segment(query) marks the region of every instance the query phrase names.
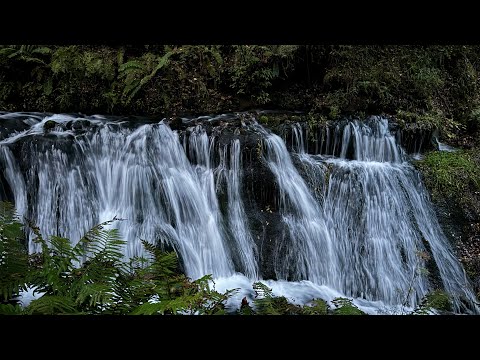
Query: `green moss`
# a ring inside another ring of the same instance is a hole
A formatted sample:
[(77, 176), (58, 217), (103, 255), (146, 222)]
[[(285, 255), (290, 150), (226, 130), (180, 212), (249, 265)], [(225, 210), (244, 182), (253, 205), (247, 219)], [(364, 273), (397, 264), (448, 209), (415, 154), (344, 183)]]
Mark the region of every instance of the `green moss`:
[(465, 196), (468, 192), (480, 190), (480, 168), (472, 156), (470, 152), (460, 150), (453, 152), (435, 151), (427, 153), (424, 159), (416, 163), (417, 167), (423, 173), (426, 185), (431, 190), (434, 197), (440, 196), (444, 196), (452, 198), (461, 196)]
[(443, 291), (439, 290), (435, 290), (426, 296), (426, 300), (427, 306), (438, 310), (451, 311), (452, 309), (452, 303), (450, 297)]
[(419, 306), (414, 310), (413, 314), (419, 315), (423, 315), (430, 314), (432, 309), (440, 311), (448, 311), (446, 312), (452, 311), (452, 302), (450, 296), (442, 290), (437, 289), (427, 294), (422, 300)]
[(262, 124), (267, 125), (269, 121), (269, 120), (268, 116), (264, 115), (261, 115), (259, 118), (259, 122)]

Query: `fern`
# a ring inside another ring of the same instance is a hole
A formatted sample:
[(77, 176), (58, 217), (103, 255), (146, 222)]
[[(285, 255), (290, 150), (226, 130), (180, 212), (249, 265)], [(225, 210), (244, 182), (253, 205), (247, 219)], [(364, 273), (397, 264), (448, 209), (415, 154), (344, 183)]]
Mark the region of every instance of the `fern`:
[(208, 275), (190, 283), (187, 281), (184, 282), (180, 293), (171, 298), (164, 298), (158, 297), (159, 302), (145, 302), (134, 309), (130, 314), (134, 315), (170, 314), (177, 315), (181, 314), (186, 315), (225, 314), (225, 303), (235, 290), (228, 291), (223, 295), (211, 289), (209, 284), (212, 276)]
[(18, 218), (12, 205), (4, 202), (0, 202), (0, 302), (5, 302), (18, 295), (21, 290), (26, 290), (26, 278), (28, 275), (28, 255), (26, 250), (20, 241), (23, 239), (23, 227)]
[(150, 53), (148, 53), (138, 60), (131, 60), (119, 66), (119, 78), (124, 80), (123, 96), (126, 98), (126, 102), (129, 103), (142, 88), (147, 83), (156, 75), (159, 70), (169, 64), (169, 58), (176, 52), (175, 48), (174, 50), (168, 51), (162, 56), (156, 56)]
[(24, 313), (22, 307), (18, 304), (12, 305), (14, 304), (0, 304), (0, 315), (20, 315)]
[(46, 315), (69, 314), (79, 314), (72, 299), (70, 297), (64, 296), (45, 295), (40, 298), (33, 300), (25, 310), (25, 314), (36, 315)]
[(308, 315), (327, 315), (329, 311), (329, 306), (327, 302), (321, 299), (314, 299), (310, 304), (306, 304), (303, 308), (303, 314)]
[(128, 269), (127, 265), (122, 261), (123, 255), (123, 248), (126, 242), (121, 240), (118, 229), (105, 230), (104, 226), (117, 219), (115, 219), (98, 225), (91, 229), (80, 241), (74, 248), (74, 252), (82, 257), (86, 258), (81, 268), (75, 271), (75, 278), (71, 288), (76, 298), (76, 304), (83, 307), (88, 310), (95, 312), (100, 310), (105, 311), (112, 307), (116, 301), (122, 299), (118, 292), (122, 292), (122, 288), (118, 286), (118, 277), (125, 277)]
[(76, 304), (80, 305), (84, 304), (91, 308), (96, 308), (100, 306), (106, 307), (112, 304), (113, 300), (114, 293), (112, 292), (112, 288), (110, 284), (100, 283), (87, 283), (82, 286), (78, 295), (76, 299)]
[(447, 313), (452, 311), (452, 302), (451, 298), (448, 294), (441, 290), (437, 289), (425, 295), (420, 303), (417, 307), (412, 313), (413, 314), (420, 315), (431, 314), (433, 309), (442, 312), (447, 312)]
[(70, 292), (71, 280), (71, 273), (74, 267), (73, 262), (76, 258), (69, 240), (61, 237), (52, 236), (50, 240), (50, 246), (40, 233), (39, 228), (28, 221), (29, 226), (36, 237), (33, 241), (41, 245), (41, 268), (33, 274), (30, 280), (33, 285), (37, 287), (37, 291), (49, 294), (62, 295), (66, 295)]
[(335, 298), (332, 302), (336, 307), (333, 311), (334, 316), (335, 315), (365, 315), (365, 313), (356, 307), (353, 303), (352, 299), (344, 298), (338, 297), (340, 298)]
[(83, 311), (94, 313), (105, 311), (114, 303), (116, 291), (120, 289), (116, 285), (117, 277), (122, 276), (127, 270), (126, 264), (122, 261), (124, 241), (120, 239), (118, 229), (107, 230), (103, 228), (118, 219), (115, 218), (95, 226), (86, 233), (74, 247), (68, 239), (52, 236), (48, 244), (43, 238), (36, 226), (30, 225), (37, 237), (35, 241), (41, 244), (42, 252), (42, 267), (36, 274), (32, 282), (38, 287), (37, 291), (45, 292), (47, 296), (68, 297), (72, 304)]
[(9, 59), (19, 59), (26, 62), (32, 62), (41, 64), (47, 67), (47, 63), (41, 57), (41, 55), (48, 55), (52, 53), (52, 51), (49, 47), (30, 45), (11, 45), (13, 46), (4, 47), (0, 49), (0, 56), (5, 56)]
[(299, 315), (303, 313), (301, 307), (297, 305), (291, 303), (283, 296), (278, 297), (254, 299), (255, 310), (258, 315)]
[[(27, 221), (35, 237), (34, 241), (40, 245), (42, 252), (34, 254), (28, 259), (25, 249), (19, 252), (23, 254), (25, 275), (17, 281), (17, 287), (24, 286), (36, 287), (36, 292), (44, 292), (41, 298), (32, 301), (22, 313), (29, 314), (224, 314), (226, 302), (235, 289), (222, 294), (216, 291), (210, 275), (193, 281), (178, 272), (178, 261), (176, 253), (163, 253), (154, 244), (141, 240), (148, 254), (147, 258), (134, 258), (128, 263), (123, 260), (123, 248), (126, 242), (121, 240), (118, 229), (104, 229), (108, 225), (119, 219), (115, 219), (96, 225), (85, 234), (74, 247), (68, 239), (53, 235), (47, 240), (43, 238), (38, 227)], [(0, 216), (1, 231), (8, 235), (7, 239), (17, 239), (21, 234), (21, 225), (15, 221), (13, 206), (6, 205)], [(0, 306), (0, 313), (21, 313), (21, 309), (16, 306)], [(9, 289), (7, 299), (19, 293)], [(16, 267), (10, 266), (4, 268), (11, 272)], [(152, 304), (152, 299), (159, 301)], [(7, 276), (2, 276), (4, 282)]]
[(163, 252), (158, 248), (154, 245), (144, 240), (140, 240), (143, 246), (153, 259), (153, 263), (151, 265), (151, 270), (156, 277), (163, 278), (168, 277), (174, 274), (178, 266), (178, 258), (176, 252)]

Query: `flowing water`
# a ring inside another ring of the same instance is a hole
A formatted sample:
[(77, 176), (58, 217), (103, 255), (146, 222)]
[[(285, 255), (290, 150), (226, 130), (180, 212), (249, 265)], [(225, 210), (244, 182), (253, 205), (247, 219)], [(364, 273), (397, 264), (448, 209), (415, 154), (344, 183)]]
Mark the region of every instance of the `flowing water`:
[[(241, 296), (253, 297), (252, 283), (263, 278), (264, 261), (270, 261), (276, 280), (262, 280), (278, 294), (287, 296), (292, 302), (305, 303), (318, 296), (327, 300), (342, 296), (352, 297), (359, 307), (371, 313), (414, 308), (434, 285), (426, 270), (437, 273), (442, 286), (453, 298), (455, 311), (465, 313), (477, 312), (476, 300), (465, 274), (439, 224), (420, 177), (389, 127), (387, 119), (373, 118), (363, 121), (345, 121), (323, 129), (323, 134), (314, 134), (316, 146), (310, 147), (304, 136), (312, 136), (299, 123), (291, 126), (291, 141), (286, 141), (255, 122), (239, 124), (233, 135), (225, 141), (221, 132), (209, 131), (207, 125), (187, 123), (185, 131), (173, 131), (165, 121), (140, 123), (96, 117), (82, 118), (67, 115), (3, 114), (0, 119), (15, 119), (23, 125), (15, 130), (1, 132), (0, 161), (3, 177), (8, 185), (19, 214), (34, 221), (44, 235), (64, 236), (75, 242), (93, 225), (116, 217), (124, 220), (115, 223), (126, 240), (125, 258), (144, 254), (140, 239), (173, 248), (179, 255), (184, 270), (192, 279), (213, 273), (217, 290), (238, 287), (239, 291), (232, 301), (238, 306)], [(252, 219), (254, 199), (248, 198), (245, 188), (245, 151), (240, 129), (260, 137), (261, 145), (257, 150), (275, 185), (281, 236), (273, 242), (270, 260), (262, 255), (266, 248)], [(57, 125), (46, 134), (43, 128), (50, 119)], [(39, 251), (37, 245), (30, 240), (29, 251)]]

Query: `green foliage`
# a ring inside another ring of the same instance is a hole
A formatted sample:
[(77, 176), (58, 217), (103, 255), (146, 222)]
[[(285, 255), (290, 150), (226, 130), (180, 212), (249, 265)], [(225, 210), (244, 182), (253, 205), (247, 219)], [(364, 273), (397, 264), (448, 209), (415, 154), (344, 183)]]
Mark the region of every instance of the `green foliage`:
[[(0, 307), (1, 314), (115, 314), (225, 314), (225, 303), (234, 290), (227, 291), (223, 295), (215, 290), (211, 275), (192, 281), (176, 270), (178, 265), (176, 253), (163, 253), (155, 246), (145, 241), (142, 242), (148, 254), (148, 258), (135, 258), (128, 262), (123, 261), (123, 248), (125, 241), (121, 240), (117, 229), (106, 229), (117, 218), (97, 225), (88, 231), (74, 247), (67, 238), (52, 236), (47, 242), (33, 224), (29, 224), (36, 237), (35, 241), (41, 246), (42, 252), (32, 256), (29, 273), (27, 267), (27, 257), (24, 251), (24, 268), (19, 269), (18, 265), (11, 261), (2, 266), (3, 281), (13, 283), (17, 288), (5, 286), (5, 300), (10, 300), (23, 286), (36, 287), (35, 292), (42, 292), (43, 296), (33, 301), (22, 311), (17, 307), (7, 303)], [(7, 227), (15, 219), (13, 208), (7, 203), (1, 219), (6, 239), (16, 240), (16, 235), (20, 228)], [(25, 274), (21, 277), (16, 276), (20, 269)], [(14, 271), (11, 280), (8, 275)]]
[(169, 314), (173, 315), (177, 314), (190, 315), (202, 315), (225, 314), (224, 304), (233, 291), (231, 291), (221, 294), (210, 288), (209, 282), (212, 280), (210, 274), (190, 283), (185, 280), (182, 286), (173, 291), (177, 292), (176, 296), (158, 297), (155, 302), (149, 302), (142, 304), (133, 310), (131, 314), (136, 315)]
[(53, 75), (60, 75), (64, 74), (71, 79), (77, 77), (83, 77), (87, 78), (94, 77), (111, 81), (115, 78), (115, 69), (116, 61), (113, 51), (105, 51), (101, 49), (97, 51), (93, 51), (79, 48), (78, 46), (69, 46), (65, 47), (59, 47), (53, 52), (50, 65)]
[(33, 300), (25, 310), (25, 314), (30, 315), (48, 315), (77, 314), (78, 312), (75, 307), (75, 303), (73, 301), (71, 297), (65, 296), (45, 295), (40, 298)]
[[(126, 273), (127, 266), (123, 261), (123, 253), (122, 248), (126, 243), (119, 238), (118, 229), (104, 229), (115, 219), (97, 225), (87, 232), (74, 247), (68, 239), (52, 236), (48, 242), (44, 240), (36, 226), (30, 225), (36, 236), (35, 241), (40, 244), (42, 248), (40, 266), (31, 278), (31, 284), (36, 287), (36, 291), (46, 293), (41, 299), (46, 298), (48, 302), (40, 302), (38, 307), (34, 309), (38, 314), (43, 309), (48, 313), (57, 309), (66, 312), (71, 312), (71, 308), (75, 307), (75, 311), (88, 313), (109, 312), (114, 305), (119, 288), (117, 279)], [(61, 298), (69, 299), (62, 303)], [(62, 309), (61, 304), (67, 304)]]
[[(464, 194), (480, 190), (480, 167), (470, 152), (460, 150), (455, 152), (435, 151), (427, 153), (422, 161), (417, 162), (416, 166), (422, 171), (426, 185), (431, 190), (434, 197), (445, 196), (452, 198)], [(460, 201), (464, 198), (460, 196)]]
[(12, 305), (14, 304), (0, 304), (0, 315), (21, 315), (23, 314), (23, 310), (21, 306), (18, 304)]
[(176, 52), (172, 50), (167, 52), (162, 56), (158, 56), (151, 53), (147, 53), (137, 60), (131, 60), (119, 66), (119, 78), (124, 80), (125, 86), (123, 90), (123, 95), (126, 99), (126, 102), (129, 103), (141, 88), (156, 75), (158, 71), (167, 66), (169, 62), (169, 58)]
[(333, 120), (347, 114), (397, 114), (400, 120), (427, 128), (439, 128), (443, 137), (456, 139), (466, 131), (478, 131), (480, 98), (478, 83), (480, 47), (451, 45), (437, 46), (355, 45), (196, 45), (102, 46), (73, 45), (69, 46), (8, 45), (0, 47), (0, 107), (5, 110), (81, 112), (88, 113), (127, 113), (177, 115), (187, 113), (236, 111), (245, 108), (265, 106), (307, 111)]
[(46, 95), (51, 94), (60, 111), (65, 111), (73, 107), (84, 109), (90, 107), (107, 107), (106, 101), (111, 100), (108, 104), (111, 108), (112, 103), (116, 103), (117, 99), (113, 97), (109, 97), (103, 94), (115, 94), (117, 90), (116, 78), (117, 74), (117, 69), (118, 51), (105, 47), (92, 48), (81, 46), (61, 46), (56, 48), (52, 55), (49, 66), (51, 73), (48, 78), (53, 84), (51, 93), (48, 83), (44, 86)]
[(7, 302), (15, 296), (17, 296), (22, 289), (26, 289), (25, 284), (28, 273), (28, 255), (26, 249), (20, 242), (25, 238), (22, 231), (23, 227), (18, 218), (12, 205), (4, 202), (0, 202), (0, 303)]
[(365, 315), (365, 313), (363, 312), (354, 305), (352, 299), (344, 298), (339, 298), (332, 300), (332, 302), (336, 307), (333, 311), (334, 316), (335, 315)]
[(422, 315), (431, 313), (432, 310), (447, 311), (447, 312), (452, 310), (452, 303), (451, 299), (449, 295), (443, 291), (437, 289), (427, 294), (422, 300), (419, 306), (414, 310), (413, 314), (417, 314)]
[(474, 108), (473, 109), (470, 113), (468, 118), (470, 127), (471, 131), (474, 132), (478, 131), (480, 128), (480, 106), (478, 106)]
[(241, 46), (234, 46), (234, 52), (233, 63), (229, 71), (229, 76), (231, 80), (230, 87), (235, 90), (237, 94), (243, 94), (248, 95), (260, 104), (267, 104), (270, 100), (269, 92), (275, 80), (284, 78), (294, 67), (294, 58), (299, 46), (291, 46), (281, 45), (271, 46), (249, 45), (243, 45)]
[[(354, 305), (352, 299), (344, 298), (337, 298), (331, 301), (335, 307), (331, 309), (327, 302), (321, 299), (315, 299), (303, 306), (296, 305), (291, 303), (283, 296), (278, 297), (273, 294), (272, 289), (260, 282), (254, 282), (253, 287), (256, 293), (256, 297), (253, 303), (253, 308), (254, 314), (261, 315), (325, 315), (329, 314), (338, 315), (362, 315), (366, 314), (363, 312)], [(243, 314), (241, 310), (239, 314)]]
[(52, 51), (49, 47), (32, 45), (13, 45), (9, 46), (0, 46), (0, 60), (2, 57), (8, 59), (24, 61), (25, 62), (31, 62), (40, 64), (47, 65), (45, 59), (47, 55), (51, 54)]
[(329, 306), (327, 302), (321, 299), (317, 299), (310, 302), (312, 303), (306, 304), (303, 308), (303, 314), (308, 315), (325, 315), (329, 314), (330, 307)]

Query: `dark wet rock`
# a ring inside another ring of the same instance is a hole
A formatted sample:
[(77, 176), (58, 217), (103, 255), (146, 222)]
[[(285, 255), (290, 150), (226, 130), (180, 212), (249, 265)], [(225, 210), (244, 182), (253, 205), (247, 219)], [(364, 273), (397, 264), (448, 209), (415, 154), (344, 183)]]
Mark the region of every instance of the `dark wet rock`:
[(56, 122), (53, 120), (49, 120), (45, 122), (43, 128), (46, 131), (48, 131), (56, 127), (54, 126), (57, 126), (57, 122)]
[(2, 171), (0, 171), (0, 201), (9, 201), (13, 203), (14, 202), (14, 198), (13, 193), (9, 186), (7, 181), (6, 180)]
[(87, 120), (77, 120), (79, 121), (75, 121), (72, 126), (72, 129), (77, 130), (87, 130), (91, 128), (91, 122)]
[(13, 133), (16, 132), (20, 132), (28, 130), (31, 126), (24, 122), (22, 118), (9, 118), (4, 117), (0, 118), (0, 140), (2, 140), (9, 136), (8, 135)]
[(183, 130), (184, 128), (182, 118), (178, 117), (174, 117), (176, 118), (171, 118), (168, 123), (171, 129), (174, 130)]

